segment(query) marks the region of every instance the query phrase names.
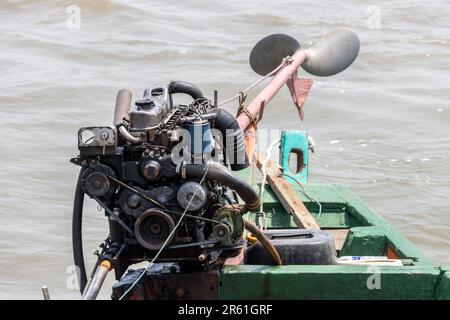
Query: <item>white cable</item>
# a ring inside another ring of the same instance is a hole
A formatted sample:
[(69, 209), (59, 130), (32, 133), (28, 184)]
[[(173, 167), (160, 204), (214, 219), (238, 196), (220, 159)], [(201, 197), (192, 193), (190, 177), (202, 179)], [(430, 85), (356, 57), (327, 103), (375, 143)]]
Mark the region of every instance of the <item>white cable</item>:
[(154, 264), (154, 263), (166, 246), (179, 226), (197, 193), (197, 192), (204, 181), (209, 169), (209, 163), (207, 163), (206, 166), (206, 170), (199, 183), (189, 202), (181, 216), (179, 220), (157, 253), (154, 257), (149, 264), (140, 275), (126, 291), (122, 295), (118, 300), (122, 300), (137, 284), (147, 272)]
[(263, 177), (261, 182), (260, 189), (260, 200), (261, 198), (260, 205), (260, 212), (258, 213), (262, 214), (264, 224), (265, 225), (261, 227), (265, 230), (267, 229), (267, 222), (265, 213), (263, 209), (263, 202), (264, 204), (263, 197), (264, 189), (266, 182), (267, 177), (266, 166), (269, 160), (270, 160), (270, 156), (273, 148), (280, 142), (280, 139), (276, 139), (278, 140), (273, 141), (266, 151), (266, 157), (262, 163), (261, 168), (261, 172)]

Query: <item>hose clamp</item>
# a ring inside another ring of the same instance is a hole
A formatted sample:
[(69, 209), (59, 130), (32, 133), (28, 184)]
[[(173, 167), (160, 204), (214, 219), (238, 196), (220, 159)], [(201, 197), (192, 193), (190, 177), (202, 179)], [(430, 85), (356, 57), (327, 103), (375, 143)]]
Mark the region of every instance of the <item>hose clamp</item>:
[(181, 173), (182, 180), (183, 179), (187, 178), (186, 177), (186, 162), (184, 161), (182, 161), (178, 163), (176, 167), (176, 171), (177, 173)]

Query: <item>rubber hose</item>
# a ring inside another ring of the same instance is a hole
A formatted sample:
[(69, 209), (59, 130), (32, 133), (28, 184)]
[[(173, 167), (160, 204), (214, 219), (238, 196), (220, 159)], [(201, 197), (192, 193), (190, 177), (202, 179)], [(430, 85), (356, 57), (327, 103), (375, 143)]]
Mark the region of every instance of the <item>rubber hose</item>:
[(209, 165), (203, 164), (187, 164), (184, 169), (185, 171), (186, 177), (202, 178), (208, 165), (208, 171), (205, 177), (208, 180), (215, 180), (220, 182), (229, 187), (233, 190), (235, 190), (245, 203), (248, 210), (253, 210), (259, 208), (260, 204), (260, 200), (258, 195), (256, 191), (245, 181), (240, 178), (235, 176), (229, 169), (221, 164), (217, 163), (210, 163)]
[(212, 108), (211, 111), (215, 114), (214, 127), (220, 131), (223, 137), (223, 145), (227, 158), (230, 163), (230, 166), (233, 171), (238, 171), (246, 168), (250, 165), (247, 154), (245, 141), (243, 132), (234, 116), (227, 111), (221, 108)]
[(201, 90), (195, 85), (191, 83), (183, 81), (171, 81), (169, 85), (169, 93), (172, 94), (180, 93), (187, 94), (193, 98), (195, 100), (204, 96)]
[(84, 193), (81, 186), (81, 178), (84, 170), (81, 168), (79, 175), (76, 187), (73, 209), (72, 226), (72, 240), (74, 260), (81, 294), (83, 294), (84, 289), (87, 283), (87, 277), (86, 272), (83, 252), (82, 233), (82, 221), (83, 211), (84, 197)]
[(268, 252), (273, 259), (276, 265), (281, 266), (282, 266), (282, 262), (278, 252), (277, 250), (263, 232), (255, 225), (249, 221), (248, 220), (244, 220), (245, 229), (252, 233), (252, 234), (261, 244)]

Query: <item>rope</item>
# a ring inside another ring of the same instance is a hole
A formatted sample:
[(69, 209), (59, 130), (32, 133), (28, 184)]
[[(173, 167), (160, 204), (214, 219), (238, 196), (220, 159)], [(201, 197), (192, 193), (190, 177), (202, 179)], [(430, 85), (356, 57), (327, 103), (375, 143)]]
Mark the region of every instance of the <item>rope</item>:
[[(262, 216), (264, 223), (264, 229), (268, 228), (267, 227), (267, 223), (265, 213), (263, 209), (263, 202), (262, 200), (267, 177), (266, 167), (269, 160), (272, 149), (280, 142), (280, 138), (276, 140), (271, 143), (266, 152), (266, 157), (262, 163), (261, 167), (261, 171), (263, 178), (261, 182), (260, 191), (260, 195), (261, 203), (259, 212)], [(300, 188), (300, 192), (306, 196), (309, 200), (317, 204), (319, 209), (318, 214), (318, 219), (320, 219), (322, 212), (322, 207), (321, 203), (307, 193), (302, 183), (295, 177), (287, 173), (282, 172), (282, 174), (294, 180), (298, 184)]]
[(256, 131), (257, 129), (257, 125), (261, 118), (260, 117), (258, 118), (253, 117), (251, 113), (245, 105), (245, 101), (247, 96), (242, 92), (240, 92), (239, 97), (239, 107), (237, 112), (236, 119), (241, 113), (245, 113), (245, 115), (249, 118), (250, 122), (254, 128)]
[(118, 300), (123, 300), (123, 299), (137, 284), (147, 272), (154, 265), (156, 260), (165, 248), (175, 232), (179, 226), (192, 202), (195, 197), (200, 186), (202, 185), (209, 170), (209, 165), (207, 162), (206, 170), (199, 183), (199, 185), (193, 194), (189, 202), (181, 216), (179, 220), (157, 253), (154, 257), (149, 264), (140, 275)]
[(271, 152), (274, 147), (280, 142), (280, 139), (276, 139), (278, 140), (273, 141), (266, 151), (266, 157), (262, 163), (261, 168), (261, 172), (263, 176), (260, 187), (260, 197), (261, 201), (259, 214), (262, 215), (263, 220), (264, 224), (263, 229), (267, 229), (267, 222), (265, 213), (263, 209), (263, 199), (264, 187), (266, 183), (267, 177), (266, 166), (268, 162), (270, 159)]

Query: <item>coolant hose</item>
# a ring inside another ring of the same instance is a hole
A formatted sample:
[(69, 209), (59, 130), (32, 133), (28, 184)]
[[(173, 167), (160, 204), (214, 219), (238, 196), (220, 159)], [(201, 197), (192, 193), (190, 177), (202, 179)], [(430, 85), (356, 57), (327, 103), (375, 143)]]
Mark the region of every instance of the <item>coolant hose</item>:
[(248, 220), (244, 220), (245, 228), (246, 229), (256, 238), (267, 251), (271, 256), (276, 264), (277, 265), (281, 267), (282, 263), (281, 259), (277, 250), (274, 246), (266, 236), (259, 228), (249, 221)]
[(201, 90), (195, 85), (191, 83), (183, 81), (171, 81), (169, 85), (169, 93), (172, 94), (180, 93), (189, 95), (190, 96), (195, 100), (204, 96)]
[(205, 177), (206, 180), (215, 180), (220, 182), (229, 187), (230, 189), (235, 190), (245, 203), (248, 210), (253, 210), (259, 208), (260, 200), (256, 191), (244, 180), (236, 176), (226, 167), (221, 164), (215, 162), (207, 164), (187, 164), (184, 168), (184, 176), (194, 178), (202, 178), (205, 174), (205, 170), (208, 170)]
[(221, 108), (212, 108), (210, 113), (215, 114), (214, 127), (220, 131), (223, 137), (223, 145), (227, 158), (230, 163), (230, 166), (233, 171), (238, 171), (248, 167), (250, 165), (247, 154), (243, 131), (240, 127), (235, 117), (227, 111)]
[(81, 168), (79, 175), (76, 187), (74, 201), (73, 209), (72, 226), (72, 240), (74, 260), (76, 268), (77, 277), (79, 284), (80, 290), (82, 294), (87, 283), (87, 277), (86, 272), (83, 252), (82, 233), (82, 221), (83, 211), (84, 197), (84, 193), (81, 186), (81, 178), (84, 170)]

